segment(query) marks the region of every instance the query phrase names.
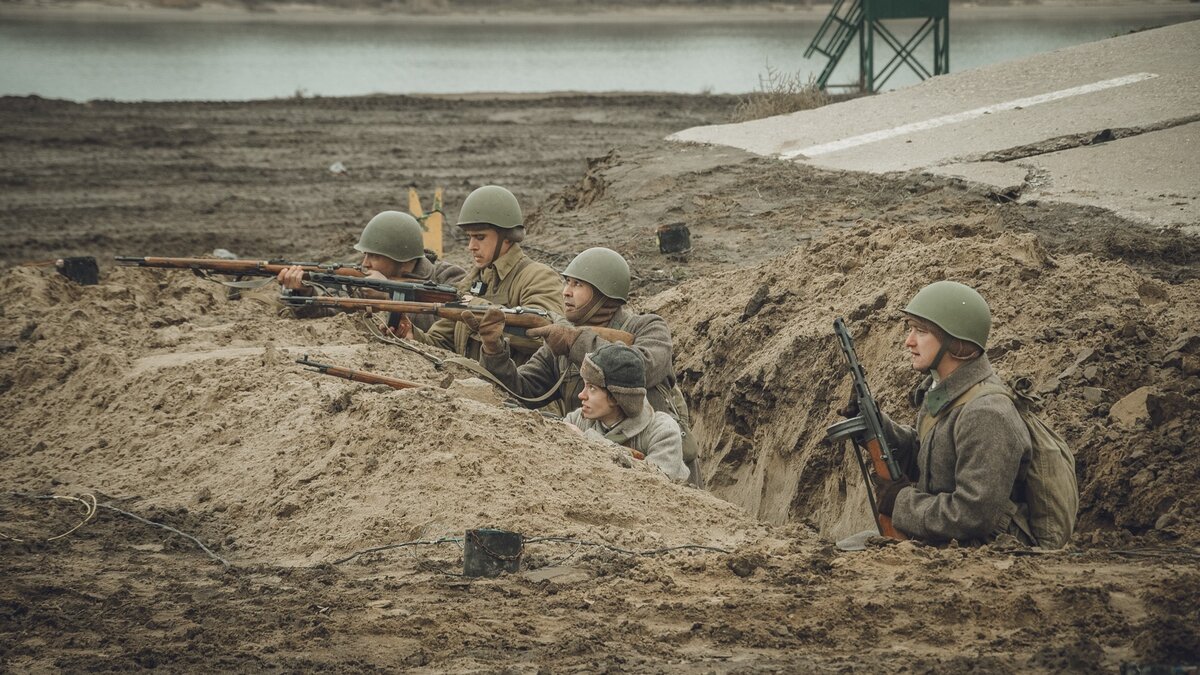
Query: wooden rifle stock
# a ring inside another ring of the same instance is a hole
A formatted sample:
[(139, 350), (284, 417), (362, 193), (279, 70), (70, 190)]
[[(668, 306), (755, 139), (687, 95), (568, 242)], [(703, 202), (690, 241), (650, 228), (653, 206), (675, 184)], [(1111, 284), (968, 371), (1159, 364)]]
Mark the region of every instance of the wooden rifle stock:
[(242, 276), (277, 276), (279, 272), (290, 267), (299, 266), (306, 272), (324, 273), (352, 277), (361, 277), (365, 276), (360, 267), (336, 263), (296, 262), (283, 260), (263, 260), (207, 258), (137, 257), (123, 256), (116, 256), (115, 260), (119, 265), (172, 269), (188, 269), (198, 272), (204, 272)]
[[(510, 308), (482, 305), (465, 305), (457, 303), (436, 303), (365, 299), (361, 298), (305, 297), (292, 297), (287, 300), (299, 304), (308, 304), (331, 307), (347, 310), (365, 310), (398, 313), (429, 314), (455, 321), (462, 321), (463, 316), (469, 313), (481, 315), (491, 307), (496, 307), (501, 310), (506, 326), (526, 330), (550, 325), (554, 323), (548, 312), (530, 308)], [(628, 332), (610, 328), (589, 326), (587, 328), (606, 340), (632, 346), (635, 336)]]
[(425, 385), (405, 380), (359, 370), (330, 365), (312, 361), (306, 355), (301, 359), (297, 359), (297, 363), (307, 367), (315, 372), (350, 380), (370, 384), (383, 384), (395, 389), (417, 388)]
[[(896, 477), (891, 475), (887, 467), (887, 463), (884, 459), (879, 439), (871, 439), (864, 444), (872, 462), (873, 467), (879, 477), (894, 481)], [(909, 538), (894, 527), (891, 515), (879, 513), (876, 509), (875, 514), (878, 527), (882, 536), (902, 541)]]

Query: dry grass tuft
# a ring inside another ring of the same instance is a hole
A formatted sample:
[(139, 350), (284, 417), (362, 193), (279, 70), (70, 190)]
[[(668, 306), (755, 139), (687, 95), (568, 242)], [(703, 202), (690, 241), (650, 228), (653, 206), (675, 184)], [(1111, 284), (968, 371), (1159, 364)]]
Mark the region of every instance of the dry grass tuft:
[(805, 81), (800, 73), (785, 73), (767, 64), (765, 73), (759, 76), (759, 89), (749, 94), (738, 103), (733, 112), (733, 122), (742, 122), (821, 107), (831, 102), (831, 97), (816, 85), (815, 77), (810, 77)]

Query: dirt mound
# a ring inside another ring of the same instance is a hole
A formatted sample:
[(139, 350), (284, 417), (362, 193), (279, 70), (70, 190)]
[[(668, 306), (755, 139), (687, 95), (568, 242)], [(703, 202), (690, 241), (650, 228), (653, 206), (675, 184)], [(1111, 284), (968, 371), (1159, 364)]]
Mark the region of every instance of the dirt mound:
[[(583, 442), (538, 416), (482, 403), (488, 396), (412, 353), (370, 342), (349, 317), (304, 321), (277, 319), (271, 287), (230, 302), (223, 287), (180, 273), (104, 268), (100, 286), (75, 287), (47, 269), (13, 269), (0, 280), (0, 670), (329, 670), (725, 672), (894, 669), (899, 656), (914, 670), (1116, 670), (1122, 663), (1194, 663), (1198, 636), (1195, 536), (1195, 469), (1188, 435), (1196, 426), (1196, 249), (1082, 209), (1000, 203), (945, 180), (826, 173), (715, 149), (651, 143), (610, 153), (544, 209), (528, 250), (560, 266), (587, 245), (612, 245), (632, 261), (639, 298), (679, 286), (642, 304), (666, 314), (676, 333), (677, 365), (699, 417), (715, 492), (752, 511), (615, 464), (609, 451)], [(0, 99), (1, 145), (22, 151), (22, 173), (2, 177), (13, 207), (0, 216), (5, 264), (69, 253), (195, 253), (222, 246), (244, 253), (345, 256), (362, 222), (396, 197), (396, 185), (446, 185), (450, 210), (480, 178), (513, 186), (526, 205), (558, 189), (584, 156), (604, 156), (616, 138), (637, 144), (719, 114), (716, 97), (634, 96), (313, 99), (237, 104), (73, 105), (29, 99)], [(885, 408), (900, 416), (913, 375), (902, 366), (897, 309), (922, 282), (939, 275), (977, 281), (998, 311), (993, 357), (1004, 372), (1031, 374), (1047, 389), (1048, 415), (1078, 449), (1086, 519), (1075, 547), (1048, 555), (996, 544), (976, 549), (901, 544), (839, 554), (803, 520), (832, 533), (866, 524), (861, 480), (842, 452), (819, 442), (848, 387), (828, 324), (846, 314)], [(319, 564), (371, 546), (450, 535), (485, 524), (641, 549), (700, 542), (735, 549), (731, 554), (692, 550), (645, 556), (551, 540), (528, 545), (522, 574), (464, 580), (460, 549), (453, 544), (387, 550), (340, 565)], [(79, 522), (77, 504), (16, 497), (7, 491), (85, 493), (197, 536), (235, 564), (227, 570), (182, 537), (104, 510), (66, 538), (44, 541)], [(430, 386), (399, 392), (306, 373), (290, 360), (306, 352), (323, 361), (392, 374)], [(657, 252), (652, 231), (666, 222), (685, 222), (693, 231), (693, 253), (668, 259)], [(325, 169), (342, 159), (352, 172), (338, 178)]]
[(978, 288), (991, 305), (994, 323), (988, 355), (1001, 375), (1031, 377), (1045, 398), (1045, 415), (1076, 451), (1082, 496), (1081, 539), (1147, 534), (1161, 540), (1200, 541), (1200, 501), (1190, 488), (1200, 474), (1200, 456), (1186, 451), (1189, 432), (1200, 424), (1200, 382), (1195, 354), (1200, 338), (1191, 333), (1200, 314), (1200, 284), (1194, 281), (1173, 285), (1144, 276), (1122, 263), (1078, 254), (1049, 255), (1032, 233), (1000, 233), (985, 219), (948, 214), (922, 223), (905, 225), (870, 223), (832, 233), (781, 258), (745, 272), (730, 272), (679, 286), (646, 302), (647, 309), (667, 317), (675, 333), (676, 364), (693, 407), (712, 491), (772, 522), (806, 521), (833, 538), (869, 524), (862, 486), (851, 456), (823, 441), (824, 431), (847, 396), (849, 382), (830, 326), (836, 316), (846, 317), (882, 408), (900, 420), (916, 417), (906, 398), (917, 379), (902, 354), (901, 308), (921, 286), (938, 279), (962, 280)]
[[(542, 257), (563, 267), (574, 254), (590, 246), (608, 246), (622, 252), (632, 267), (634, 299), (645, 298), (687, 281), (727, 270), (754, 267), (828, 233), (872, 225), (904, 226), (928, 222), (946, 224), (959, 222), (1007, 232), (1034, 232), (1050, 254), (1075, 253), (1122, 261), (1149, 278), (1177, 283), (1200, 276), (1200, 238), (1148, 228), (1093, 207), (1015, 202), (959, 181), (921, 174), (887, 175), (829, 171), (752, 155), (735, 149), (663, 142), (631, 148), (591, 160), (583, 178), (547, 198), (531, 217), (537, 228), (530, 242)], [(693, 250), (683, 255), (662, 255), (654, 234), (660, 226), (679, 223), (690, 228)]]
[[(13, 374), (5, 381), (1, 419), (11, 451), (0, 462), (11, 486), (22, 490), (99, 491), (158, 507), (186, 505), (195, 513), (217, 515), (235, 536), (220, 537), (236, 557), (285, 564), (316, 563), (382, 543), (462, 534), (469, 527), (496, 526), (535, 535), (568, 535), (645, 549), (689, 543), (734, 546), (756, 532), (757, 524), (731, 505), (702, 492), (674, 485), (642, 462), (627, 470), (614, 461), (614, 453), (533, 412), (503, 409), (438, 388), (446, 378), (419, 356), (387, 345), (363, 343), (364, 334), (348, 315), (314, 322), (276, 318), (270, 295), (257, 293), (237, 303), (224, 299), (224, 287), (181, 273), (118, 269), (101, 286), (78, 287), (47, 271), (20, 269), (6, 272), (0, 284), (5, 316), (3, 370)], [(391, 373), (432, 386), (398, 391), (307, 373), (291, 361), (308, 352), (317, 360)]]

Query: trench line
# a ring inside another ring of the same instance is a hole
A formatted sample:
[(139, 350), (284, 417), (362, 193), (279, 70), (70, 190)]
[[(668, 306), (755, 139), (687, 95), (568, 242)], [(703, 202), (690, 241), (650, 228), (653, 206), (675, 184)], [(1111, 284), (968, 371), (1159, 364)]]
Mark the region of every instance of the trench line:
[(966, 111), (929, 119), (826, 143), (779, 154), (782, 159), (793, 159), (818, 156), (888, 139), (914, 132), (928, 130), (977, 118), (990, 113), (1023, 108), (1130, 84), (1158, 77), (1155, 73), (1142, 72), (1102, 81), (981, 107)]

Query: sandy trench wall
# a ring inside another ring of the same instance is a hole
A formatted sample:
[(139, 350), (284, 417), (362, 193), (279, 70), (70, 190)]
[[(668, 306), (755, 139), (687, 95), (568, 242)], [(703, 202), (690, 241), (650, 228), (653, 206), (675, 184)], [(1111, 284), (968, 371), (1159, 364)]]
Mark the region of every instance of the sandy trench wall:
[[(732, 546), (761, 535), (761, 526), (736, 507), (709, 494), (672, 483), (647, 465), (620, 466), (614, 447), (583, 440), (561, 424), (531, 411), (506, 409), (443, 386), (453, 379), (412, 353), (386, 345), (364, 343), (365, 333), (349, 315), (304, 321), (274, 316), (277, 309), (269, 293), (253, 293), (236, 302), (225, 298), (225, 288), (184, 273), (115, 269), (98, 286), (79, 287), (45, 269), (17, 268), (3, 274), (4, 325), (0, 338), (0, 424), (6, 441), (0, 464), (6, 490), (73, 494), (88, 491), (170, 519), (188, 516), (208, 523), (202, 535), (232, 558), (290, 565), (322, 563), (371, 546), (415, 539), (462, 535), (467, 528), (495, 526), (535, 535), (563, 535), (645, 548), (693, 543)], [(430, 386), (399, 391), (308, 373), (292, 362), (304, 353), (327, 363), (398, 375)]]
[(1111, 530), (1196, 541), (1197, 499), (1186, 486), (1196, 480), (1200, 462), (1185, 447), (1198, 422), (1195, 321), (1200, 304), (1200, 287), (1194, 282), (1172, 285), (1140, 275), (1121, 262), (1074, 254), (1049, 255), (1034, 234), (1007, 232), (986, 217), (929, 224), (867, 224), (833, 233), (760, 267), (688, 283), (652, 298), (645, 307), (668, 318), (674, 331), (677, 370), (682, 376), (702, 443), (705, 472), (711, 490), (770, 522), (805, 521), (835, 539), (870, 525), (861, 477), (851, 455), (824, 440), (825, 428), (839, 419), (834, 412), (849, 396), (849, 380), (832, 331), (833, 317), (845, 316), (881, 409), (899, 419), (916, 419), (907, 395), (919, 379), (907, 366), (900, 309), (921, 286), (943, 278), (974, 285), (989, 301), (994, 316), (988, 354), (1001, 376), (1025, 375), (1039, 384), (1046, 400), (1044, 415), (1075, 449), (1081, 496), (1081, 536), (1099, 537)]

